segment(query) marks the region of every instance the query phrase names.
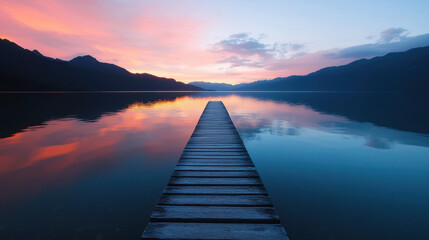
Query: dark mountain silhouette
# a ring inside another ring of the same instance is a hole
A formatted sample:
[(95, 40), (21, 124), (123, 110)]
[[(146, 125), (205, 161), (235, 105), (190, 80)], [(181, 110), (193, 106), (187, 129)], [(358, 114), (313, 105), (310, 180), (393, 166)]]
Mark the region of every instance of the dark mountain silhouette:
[(234, 87), (232, 84), (222, 83), (215, 83), (199, 81), (195, 81), (197, 82), (191, 82), (187, 84), (195, 86), (208, 90), (221, 91), (229, 91)]
[(46, 57), (42, 54), (37, 50), (33, 50), (32, 52), (39, 56), (44, 57)]
[(243, 86), (247, 86), (249, 84), (247, 83), (243, 83), (234, 85), (225, 83), (215, 83), (199, 81), (195, 81), (197, 82), (191, 82), (187, 84), (195, 86), (208, 90), (221, 91), (233, 91), (238, 88)]
[(145, 73), (141, 74), (134, 74), (130, 73), (124, 69), (112, 64), (98, 62), (95, 58), (88, 56), (78, 57), (68, 62), (43, 56), (40, 52), (27, 50), (5, 39), (0, 39), (0, 75), (2, 80), (0, 82), (0, 91), (21, 91), (78, 90), (102, 91), (197, 91), (203, 89), (197, 87), (178, 82), (173, 79), (159, 77)]
[(246, 90), (269, 91), (285, 90), (286, 91), (429, 91), (429, 47), (421, 47), (398, 53), (390, 53), (385, 56), (358, 60), (346, 65), (335, 67), (328, 67), (304, 76), (292, 76), (284, 78), (278, 78), (268, 81), (261, 81), (238, 87), (233, 89), (240, 91)]
[(98, 60), (93, 57), (89, 55), (85, 55), (87, 56), (79, 56), (69, 61), (70, 64), (74, 66), (90, 70), (93, 70), (106, 73), (120, 75), (129, 75), (130, 73), (125, 69), (113, 64), (99, 62)]

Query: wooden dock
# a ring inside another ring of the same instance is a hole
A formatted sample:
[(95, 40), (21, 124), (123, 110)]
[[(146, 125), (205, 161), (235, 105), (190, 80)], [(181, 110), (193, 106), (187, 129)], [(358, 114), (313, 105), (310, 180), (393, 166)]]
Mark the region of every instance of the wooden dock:
[(259, 239), (263, 240), (288, 239), (284, 228), (280, 223), (280, 219), (273, 206), (251, 159), (227, 111), (222, 102), (209, 101), (192, 135), (185, 148), (160, 201), (153, 212), (149, 222), (141, 238), (144, 239)]

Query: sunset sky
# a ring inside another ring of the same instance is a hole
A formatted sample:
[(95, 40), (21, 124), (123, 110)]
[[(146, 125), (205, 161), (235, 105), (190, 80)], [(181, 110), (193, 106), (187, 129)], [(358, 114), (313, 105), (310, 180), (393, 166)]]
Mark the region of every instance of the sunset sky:
[(238, 83), (306, 73), (328, 66), (344, 64), (360, 58), (367, 58), (395, 51), (404, 51), (411, 48), (429, 45), (429, 1), (361, 0), (339, 1), (293, 1), (205, 0), (162, 1), (116, 0), (2, 0), (0, 7), (0, 37), (13, 41), (25, 48), (38, 50), (47, 56), (68, 60), (79, 55), (92, 55), (100, 61), (114, 63), (133, 72), (145, 72), (186, 82), (199, 81)]

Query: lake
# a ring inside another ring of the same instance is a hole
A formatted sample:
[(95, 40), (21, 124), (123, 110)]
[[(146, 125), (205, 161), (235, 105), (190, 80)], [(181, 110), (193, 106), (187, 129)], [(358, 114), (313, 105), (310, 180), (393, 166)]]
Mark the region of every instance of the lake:
[(220, 100), (224, 102), (257, 168), (291, 240), (320, 239), (429, 239), (429, 98), (425, 95), (390, 93), (261, 92), (174, 92), (132, 92), (110, 93), (0, 93), (1, 114), (0, 145), (0, 239), (139, 239), (154, 208), (208, 100)]

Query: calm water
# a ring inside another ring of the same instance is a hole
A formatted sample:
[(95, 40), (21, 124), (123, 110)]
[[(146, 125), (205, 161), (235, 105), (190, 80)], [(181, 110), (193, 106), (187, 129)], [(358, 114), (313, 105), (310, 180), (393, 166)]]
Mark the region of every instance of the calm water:
[(94, 93), (0, 94), (1, 118), (0, 123), (0, 239), (139, 239), (150, 215), (206, 103), (210, 100), (223, 100), (254, 161), (288, 233), (292, 240), (309, 239), (429, 239), (429, 99), (425, 96), (385, 93), (381, 94), (361, 93), (304, 93)]

